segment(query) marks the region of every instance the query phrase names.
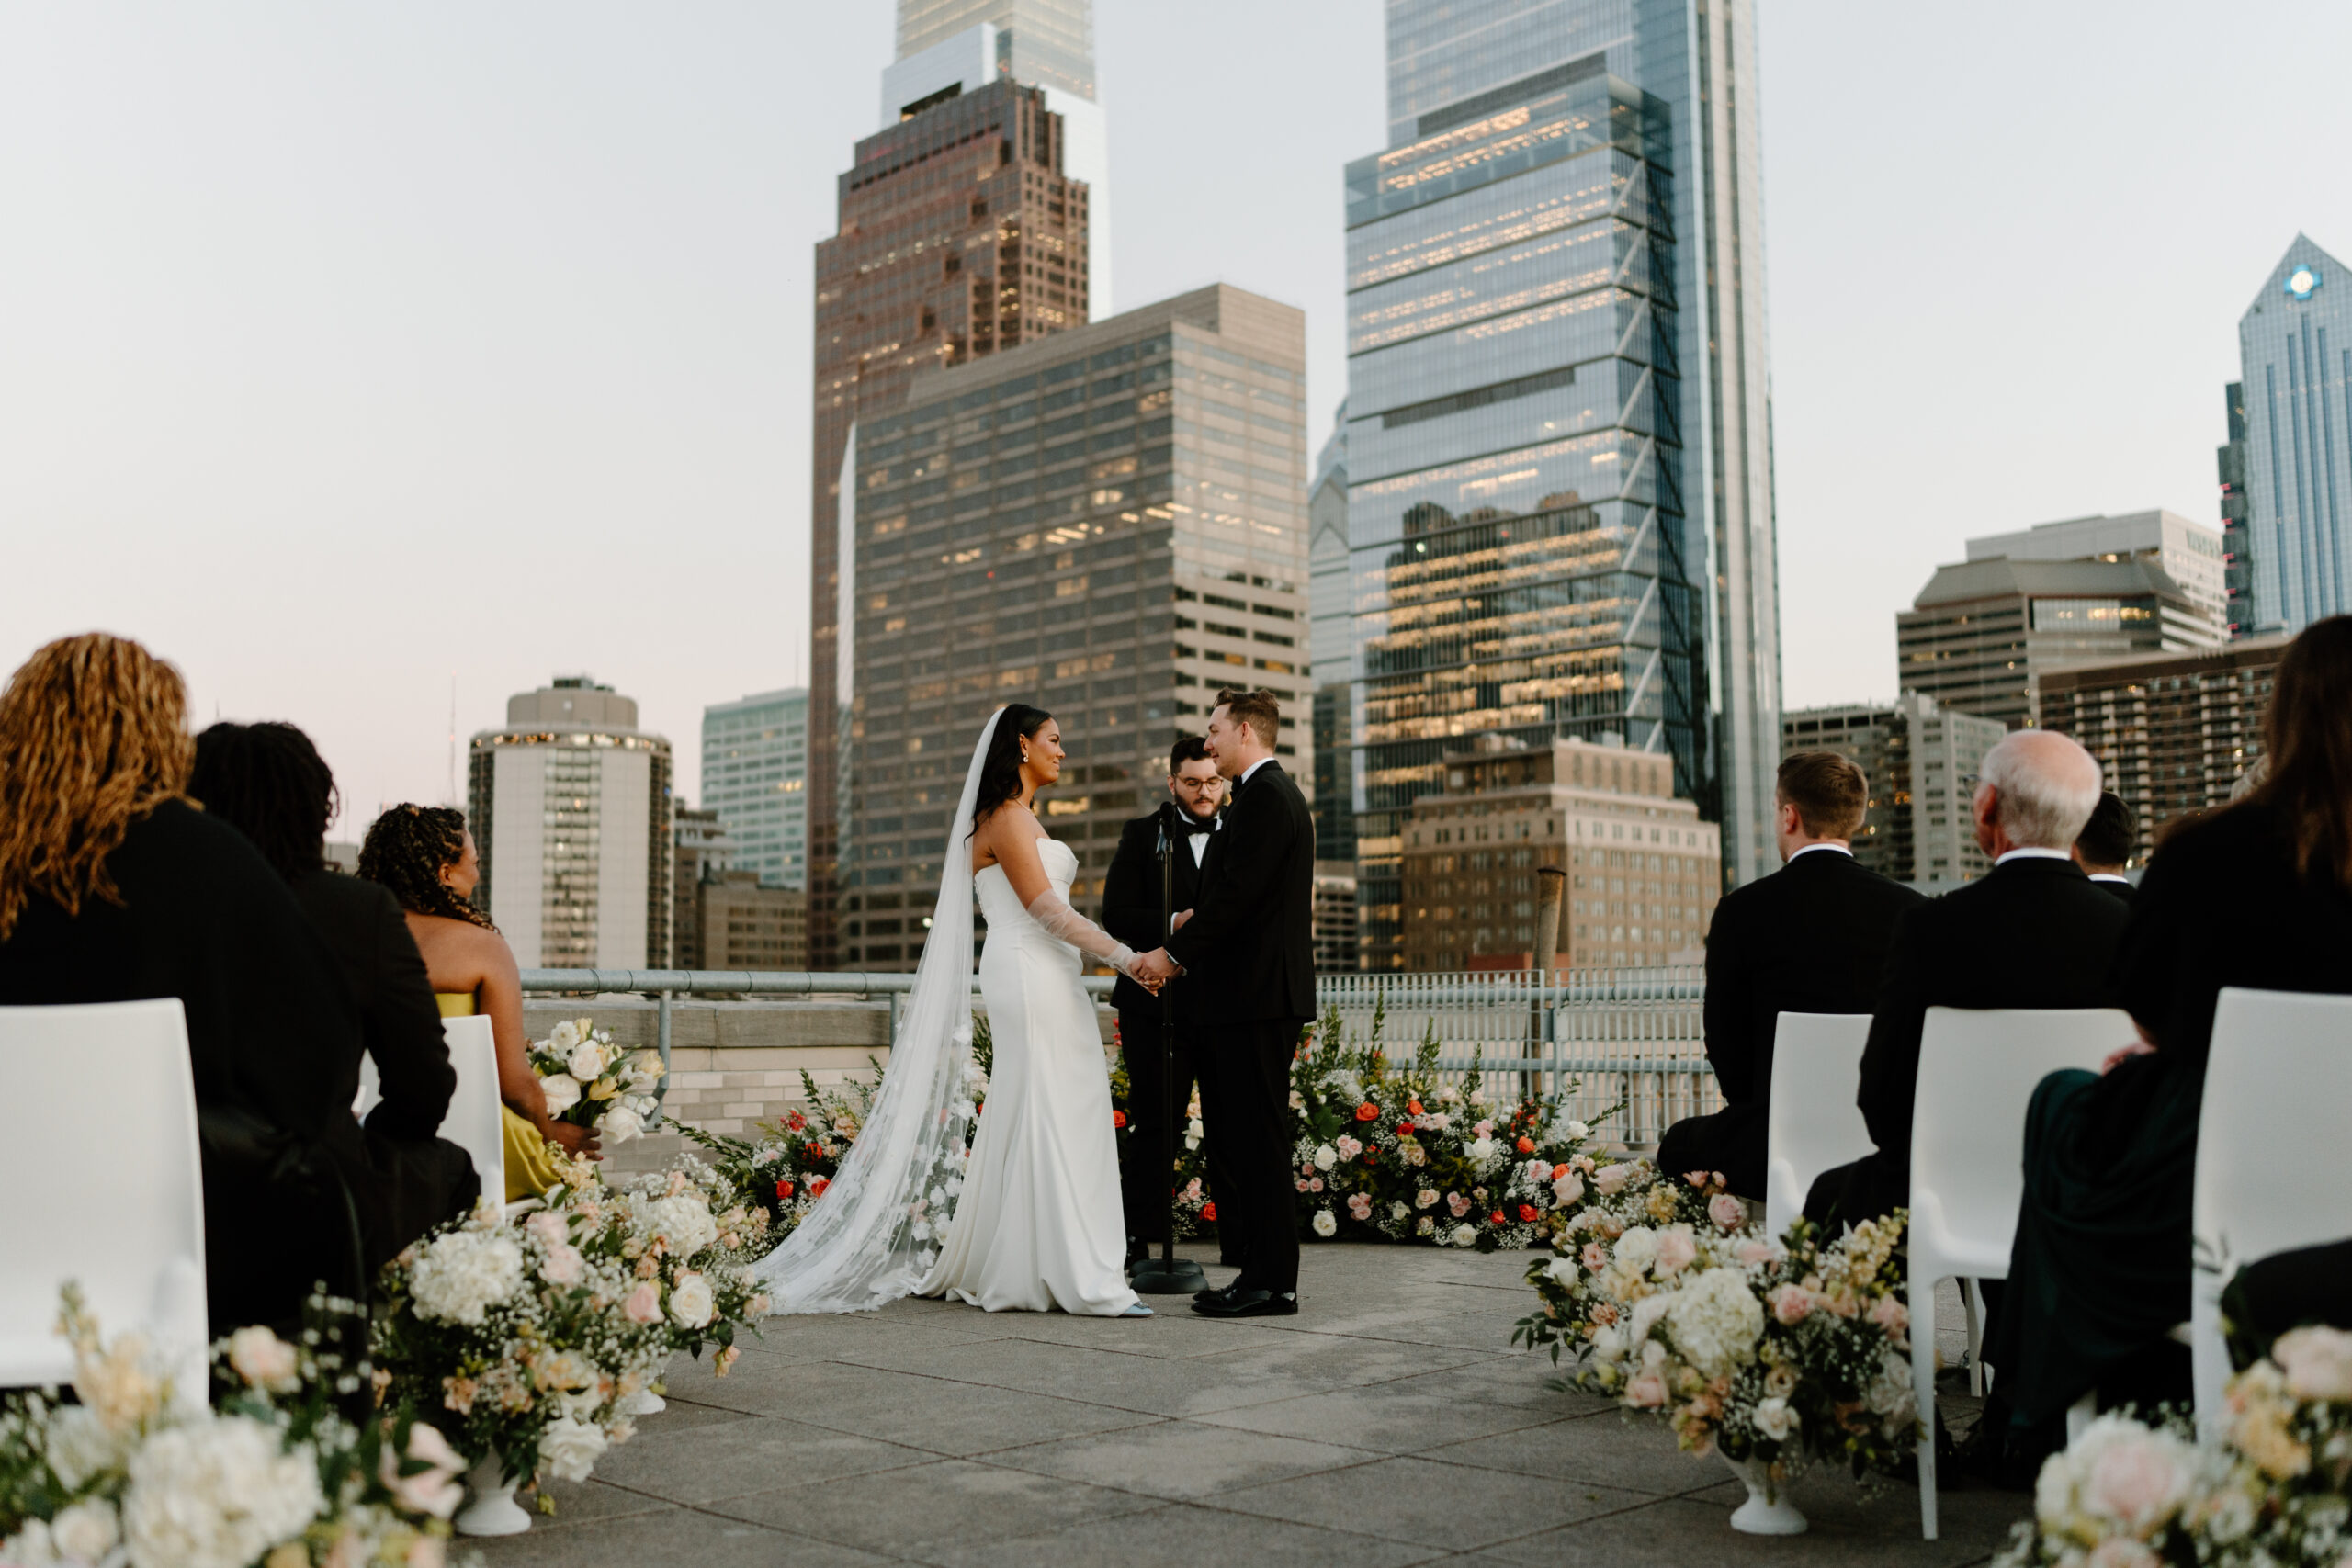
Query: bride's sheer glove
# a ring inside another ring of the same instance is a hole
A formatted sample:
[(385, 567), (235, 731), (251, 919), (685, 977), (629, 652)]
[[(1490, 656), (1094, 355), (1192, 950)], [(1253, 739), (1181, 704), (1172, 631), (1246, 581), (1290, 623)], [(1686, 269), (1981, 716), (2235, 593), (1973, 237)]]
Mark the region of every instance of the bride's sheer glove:
[(1091, 956), (1105, 961), (1120, 973), (1156, 990), (1158, 985), (1136, 972), (1136, 953), (1092, 921), (1080, 915), (1049, 887), (1026, 905), (1027, 911), (1044, 931)]

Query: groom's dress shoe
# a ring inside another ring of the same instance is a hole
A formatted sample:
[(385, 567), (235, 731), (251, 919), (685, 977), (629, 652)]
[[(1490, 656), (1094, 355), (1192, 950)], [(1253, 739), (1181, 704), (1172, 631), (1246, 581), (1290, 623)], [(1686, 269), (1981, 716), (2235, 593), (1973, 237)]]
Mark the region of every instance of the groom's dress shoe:
[(1212, 1317), (1233, 1318), (1296, 1314), (1298, 1308), (1295, 1292), (1273, 1292), (1252, 1289), (1196, 1301), (1193, 1309), (1196, 1314)]
[(1194, 1292), (1192, 1299), (1196, 1303), (1227, 1298), (1235, 1293), (1239, 1288), (1238, 1281), (1223, 1287), (1213, 1287)]

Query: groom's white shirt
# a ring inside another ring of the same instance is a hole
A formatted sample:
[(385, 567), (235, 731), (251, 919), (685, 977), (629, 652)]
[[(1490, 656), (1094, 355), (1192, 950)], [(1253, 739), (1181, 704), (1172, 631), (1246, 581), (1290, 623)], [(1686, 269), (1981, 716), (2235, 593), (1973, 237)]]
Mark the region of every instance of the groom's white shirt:
[(1257, 771), (1274, 760), (1271, 757), (1261, 759), (1258, 762), (1251, 764), (1237, 781), (1235, 786), (1237, 790), (1248, 783), (1250, 779)]

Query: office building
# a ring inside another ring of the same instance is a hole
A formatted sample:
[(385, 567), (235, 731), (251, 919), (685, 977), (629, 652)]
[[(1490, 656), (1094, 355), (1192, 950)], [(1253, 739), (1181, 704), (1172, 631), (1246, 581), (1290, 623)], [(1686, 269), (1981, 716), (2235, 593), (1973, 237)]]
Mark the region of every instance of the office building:
[(1404, 968), (1421, 972), (1527, 967), (1533, 962), (1540, 866), (1562, 867), (1569, 877), (1557, 948), (1562, 967), (1620, 967), (1696, 963), (1720, 888), (1720, 830), (1700, 818), (1695, 803), (1674, 796), (1674, 760), (1618, 746), (1557, 739), (1540, 748), (1517, 748), (1507, 736), (1487, 736), (1476, 748), (1444, 756), (1439, 791), (1415, 801), (1403, 829)]
[(1218, 285), (917, 379), (899, 410), (860, 425), (852, 502), (842, 509), (854, 686), (843, 750), (842, 953), (853, 967), (911, 968), (948, 846), (944, 840), (978, 729), (994, 706), (1017, 699), (1056, 714), (1070, 757), (1039, 815), (1080, 857), (1075, 904), (1093, 901), (1123, 825), (1151, 802), (1176, 730), (1200, 731), (1220, 685), (1269, 686), (1283, 698), (1287, 724), (1277, 755), (1308, 784), (1303, 319), (1296, 310)]
[(1047, 108), (1045, 91), (1002, 76), (976, 90), (903, 106), (907, 117), (857, 143), (851, 169), (839, 177), (839, 232), (817, 246), (811, 530), (811, 705), (808, 716), (808, 846), (811, 962), (820, 968), (836, 967), (834, 880), (839, 817), (836, 739), (849, 694), (841, 504), (853, 427), (898, 406), (918, 370), (958, 365), (1085, 321), (1088, 283), (1088, 192), (1063, 170), (1063, 120)]
[(1924, 693), (1906, 693), (1889, 705), (1842, 705), (1784, 712), (1782, 723), (1783, 753), (1821, 750), (1841, 752), (1861, 767), (1868, 787), (1865, 819), (1850, 843), (1857, 862), (1883, 876), (1922, 886), (1968, 881), (1988, 870), (1990, 864), (1974, 840), (1973, 808), (1974, 783), (1983, 757), (2007, 731), (2004, 723), (1944, 708)]
[(1354, 750), (1348, 743), (1353, 728), (1349, 667), (1353, 631), (1348, 539), (1346, 448), (1346, 406), (1343, 400), (1317, 459), (1308, 490), (1310, 661), (1316, 680), (1312, 699), (1311, 731), (1314, 782), (1311, 793), (1316, 827), (1317, 862), (1348, 863), (1352, 882), (1356, 846), (1352, 817)]
[(1063, 122), (1063, 173), (1087, 186), (1088, 236), (1084, 319), (1099, 319), (1112, 312), (1109, 169), (1106, 121), (1098, 98), (1093, 62), (1091, 0), (899, 0), (897, 61), (884, 73), (881, 123), (886, 127), (932, 106), (1002, 79), (1044, 91), (1046, 108)]
[(2228, 440), (2217, 448), (2216, 460), (2224, 562), (2225, 604), (2224, 618), (2233, 639), (2251, 636), (2254, 632), (2251, 525), (2246, 489), (2245, 442), (2246, 423), (2242, 383), (2233, 382), (2225, 387), (2225, 425)]
[(557, 676), (548, 686), (509, 698), (505, 728), (474, 734), (469, 747), (469, 817), (482, 871), (475, 900), (486, 909), (524, 967), (663, 968), (670, 962), (673, 899), (672, 757), (668, 740), (638, 729), (638, 704), (583, 675)]
[(1414, 798), (1437, 788), (1447, 754), (1488, 731), (1539, 748), (1554, 737), (1607, 739), (1671, 761), (1676, 790), (1723, 826), (1726, 884), (1771, 870), (1771, 782), (1778, 751), (1779, 659), (1753, 13), (1749, 0), (1627, 6), (1599, 0), (1393, 0), (1387, 8), (1389, 148), (1347, 168), (1349, 326), (1348, 492), (1357, 620), (1351, 660), (1355, 826), (1368, 959), (1375, 968), (1401, 965), (1400, 830)]
[(2290, 638), (2277, 635), (2242, 639), (2214, 649), (2147, 652), (2042, 671), (2040, 683), (2041, 724), (2074, 737), (2099, 760), (2109, 786), (2133, 807), (2140, 837), (2134, 860), (2143, 861), (2165, 829), (2177, 818), (2226, 804), (2242, 777), (2263, 756), (2262, 728), (2280, 657)]
[(2226, 626), (2228, 603), (2223, 538), (2218, 530), (2168, 512), (2155, 510), (2115, 516), (2097, 515), (2039, 525), (2022, 530), (1966, 540), (1966, 560), (1978, 561), (2003, 558), (2022, 561), (2096, 560), (2111, 563), (2138, 559), (2157, 565), (2219, 628)]
[(2255, 631), (2292, 634), (2322, 617), (2352, 610), (2352, 273), (2305, 236), (2298, 234), (2239, 323)]
[(684, 971), (707, 968), (701, 940), (701, 887), (706, 879), (718, 879), (727, 868), (728, 840), (718, 811), (679, 806), (673, 810), (672, 929), (673, 933), (671, 964)]
[(2049, 668), (2146, 649), (2211, 648), (2226, 639), (2221, 622), (2152, 560), (2018, 560), (2000, 557), (1939, 567), (1908, 609), (1896, 615), (1899, 691), (1927, 693), (1949, 707), (2019, 728), (2034, 724), (2035, 674)]
[(720, 971), (796, 971), (808, 968), (806, 891), (766, 885), (753, 872), (730, 870), (707, 873), (697, 887), (697, 945), (703, 960), (696, 967)]
[(792, 687), (705, 707), (700, 739), (703, 806), (717, 812), (726, 832), (729, 868), (753, 872), (768, 886), (806, 889), (808, 874), (808, 689)]
[(1355, 973), (1359, 967), (1357, 931), (1357, 886), (1352, 861), (1317, 861), (1315, 865), (1312, 896), (1312, 939), (1315, 968), (1317, 975)]

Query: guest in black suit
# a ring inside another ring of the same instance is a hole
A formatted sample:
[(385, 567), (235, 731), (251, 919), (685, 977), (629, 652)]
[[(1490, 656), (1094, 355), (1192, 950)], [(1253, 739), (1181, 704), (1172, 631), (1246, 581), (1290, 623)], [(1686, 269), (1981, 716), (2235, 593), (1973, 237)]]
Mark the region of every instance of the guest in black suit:
[[(467, 1152), (436, 1135), (457, 1082), (426, 970), (398, 902), (387, 888), (327, 868), (322, 841), (337, 799), (333, 775), (305, 733), (290, 724), (214, 724), (198, 738), (189, 790), (210, 815), (240, 829), (284, 879), (334, 955), (359, 1015), (366, 1050), (375, 1063), (381, 1097), (362, 1127), (337, 1125), (329, 1144), (351, 1186), (359, 1212), (370, 1273), (435, 1224), (470, 1211), (481, 1187)], [(351, 1091), (358, 1089), (356, 1061), (351, 1064)]]
[(98, 633), (55, 641), (35, 653), (0, 693), (0, 1006), (40, 1006), (175, 997), (184, 1004), (202, 1150), (209, 1325), (217, 1336), (256, 1322), (292, 1329), (315, 1281), (352, 1294), (364, 1289), (356, 1228), (340, 1174), (324, 1144), (351, 1122), (350, 1101), (361, 1042), (359, 1021), (330, 953), (284, 883), (240, 832), (189, 803), (185, 793), (192, 755), (180, 675), (136, 643)]
[(2136, 818), (2129, 804), (2112, 791), (2103, 791), (2091, 817), (2075, 841), (2074, 857), (2092, 882), (2130, 906), (2138, 894), (2125, 874), (2136, 838)]
[(1975, 838), (1996, 864), (1987, 875), (1905, 913), (1895, 929), (1860, 1070), (1858, 1101), (1877, 1150), (1858, 1162), (1823, 1173), (1809, 1192), (1804, 1213), (1818, 1224), (1860, 1222), (1908, 1205), (1912, 1115), (1923, 1026), (1927, 1009), (2068, 1009), (2101, 1006), (2107, 999), (2105, 978), (2128, 912), (2074, 864), (2071, 847), (2098, 799), (2099, 766), (2076, 742), (2054, 730), (2019, 730), (2007, 736), (1986, 753), (1974, 799)]
[[(2039, 1456), (2062, 1441), (2064, 1410), (2093, 1388), (2106, 1404), (2178, 1394), (2186, 1388), (2185, 1359), (2167, 1333), (2189, 1315), (2192, 1198), (2202, 1090), (2219, 993), (2225, 987), (2352, 995), (2352, 617), (2334, 616), (2308, 626), (2282, 654), (2264, 728), (2268, 775), (2240, 802), (2175, 829), (2154, 854), (2115, 961), (2109, 989), (2137, 1022), (2143, 1043), (2112, 1056), (2098, 1075), (2075, 1069), (2044, 1079), (2027, 1111), (2023, 1196), (2007, 1291), (1987, 1336), (1987, 1358), (2000, 1369), (2013, 1473), (2028, 1479)], [(2268, 1269), (2251, 1281), (2273, 1315), (2333, 1317), (2352, 1312), (2352, 1284), (2313, 1290), (2305, 1269), (2345, 1258), (2342, 1249)]]
[[(1128, 1125), (1122, 1175), (1131, 1263), (1168, 1235), (1170, 1172), (1161, 1168), (1164, 1114), (1171, 1095), (1180, 1126), (1204, 1065), (1195, 1049), (1196, 1033), (1207, 1012), (1202, 994), (1194, 987), (1174, 987), (1166, 993), (1175, 1026), (1172, 1040), (1161, 1041), (1162, 1002), (1123, 976), (1113, 992), (1129, 1078)], [(1227, 785), (1200, 737), (1182, 736), (1172, 747), (1167, 781), (1170, 800), (1158, 810), (1127, 823), (1106, 874), (1102, 926), (1138, 953), (1164, 942), (1161, 872), (1157, 848), (1165, 829), (1174, 840), (1169, 868), (1176, 919), (1187, 920), (1198, 901), (1205, 857)], [(1204, 1112), (1204, 1150), (1213, 1195), (1231, 1182)], [(1238, 1253), (1227, 1248), (1223, 1262), (1238, 1263)]]
[(1314, 839), (1311, 816), (1300, 790), (1273, 758), (1281, 714), (1272, 692), (1221, 691), (1208, 728), (1206, 746), (1221, 773), (1234, 781), (1233, 801), (1204, 862), (1202, 894), (1188, 921), (1140, 964), (1158, 976), (1184, 973), (1181, 985), (1199, 988), (1208, 1013), (1199, 1036), (1211, 1062), (1204, 1115), (1216, 1131), (1231, 1175), (1232, 1192), (1219, 1199), (1220, 1233), (1230, 1221), (1243, 1264), (1234, 1284), (1195, 1300), (1194, 1311), (1216, 1316), (1289, 1315), (1295, 1313), (1299, 1248), (1291, 1172), (1290, 1071), (1301, 1035), (1315, 1017), (1311, 931)]
[(1717, 905), (1707, 940), (1704, 1017), (1707, 1054), (1725, 1100), (1725, 1110), (1674, 1123), (1658, 1145), (1657, 1167), (1668, 1173), (1722, 1172), (1731, 1193), (1759, 1201), (1765, 1198), (1769, 1107), (1779, 1013), (1870, 1013), (1894, 926), (1902, 914), (1926, 900), (1903, 886), (1861, 867), (1852, 857), (1849, 840), (1865, 817), (1868, 785), (1861, 768), (1838, 751), (1795, 752), (1783, 760), (1778, 772), (1776, 838), (1783, 869), (1726, 895)]

